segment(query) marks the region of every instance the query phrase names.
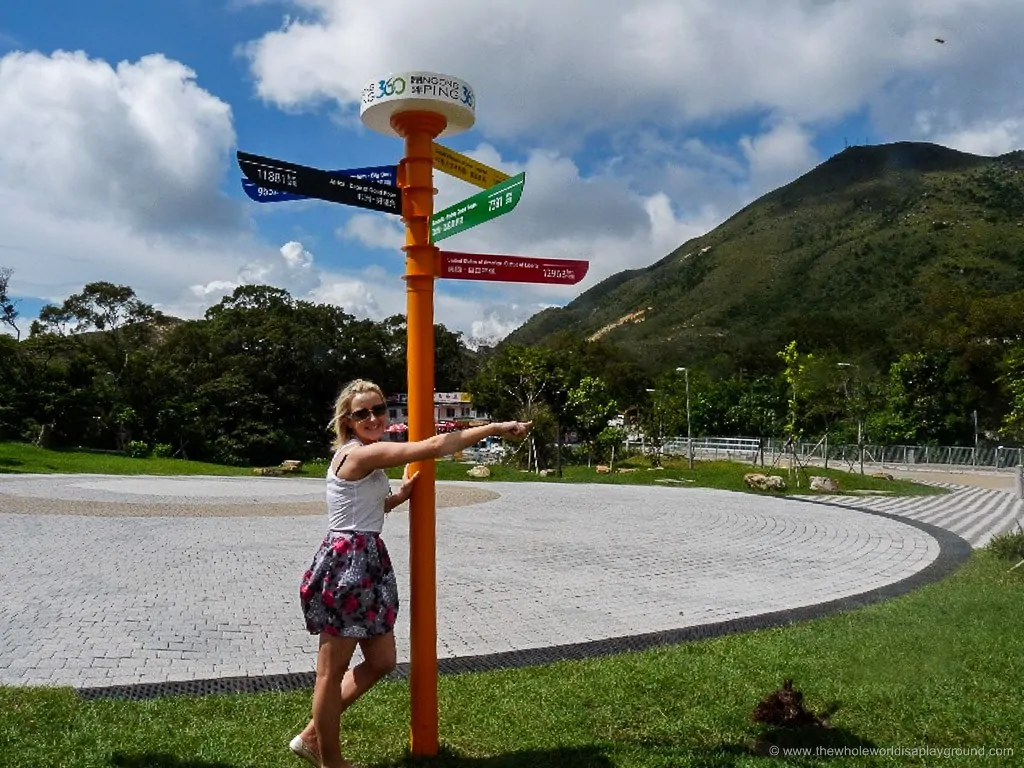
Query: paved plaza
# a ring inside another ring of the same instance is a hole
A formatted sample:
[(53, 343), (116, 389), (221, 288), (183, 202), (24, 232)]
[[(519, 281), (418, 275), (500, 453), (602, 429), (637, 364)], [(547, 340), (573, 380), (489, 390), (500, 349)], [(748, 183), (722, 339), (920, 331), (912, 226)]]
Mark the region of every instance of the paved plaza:
[[(696, 488), (490, 482), (437, 484), (438, 657), (454, 659), (575, 644), (695, 627), (805, 608), (883, 589), (923, 574), (953, 548), (963, 557), (967, 546), (953, 532), (977, 546), (1021, 517), (1020, 503), (1007, 491), (953, 486), (951, 495), (907, 498), (851, 497), (780, 498)], [(298, 603), (298, 582), (324, 534), (323, 481), (315, 479), (217, 478), (6, 475), (0, 483), (0, 684), (98, 687), (311, 672), (317, 640), (306, 633)], [(400, 662), (409, 660), (408, 505), (390, 515), (383, 531), (398, 573), (403, 605), (396, 630)]]

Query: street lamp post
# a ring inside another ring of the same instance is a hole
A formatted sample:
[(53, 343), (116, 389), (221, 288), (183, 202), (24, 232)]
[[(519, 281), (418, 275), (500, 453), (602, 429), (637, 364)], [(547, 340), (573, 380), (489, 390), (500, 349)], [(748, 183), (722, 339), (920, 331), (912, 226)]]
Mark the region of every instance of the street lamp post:
[[(864, 475), (864, 460), (863, 456), (864, 452), (863, 446), (862, 419), (862, 415), (858, 407), (857, 420), (858, 431), (857, 438), (860, 474)], [(859, 373), (859, 366), (848, 362), (838, 362), (836, 367), (847, 368), (854, 368)], [(846, 394), (847, 401), (849, 404), (849, 394), (847, 389)]]
[[(663, 443), (663, 414), (661, 406), (660, 394), (656, 406), (658, 421), (658, 440), (655, 449), (654, 456), (658, 466), (661, 466), (661, 455)], [(647, 388), (647, 393), (656, 393), (657, 389)]]
[(978, 416), (977, 409), (973, 409), (974, 436), (974, 448), (972, 456), (972, 465), (977, 466), (978, 440)]
[(693, 468), (693, 453), (691, 428), (689, 384), (688, 371), (688, 367), (677, 367), (676, 372), (684, 371), (685, 379), (686, 418), (687, 428), (687, 444), (688, 466), (691, 471)]

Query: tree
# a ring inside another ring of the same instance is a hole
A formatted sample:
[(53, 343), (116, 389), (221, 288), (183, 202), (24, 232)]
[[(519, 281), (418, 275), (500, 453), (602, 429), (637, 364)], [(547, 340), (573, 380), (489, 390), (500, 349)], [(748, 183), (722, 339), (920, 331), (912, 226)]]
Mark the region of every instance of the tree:
[(648, 392), (649, 396), (644, 405), (638, 409), (638, 424), (645, 438), (644, 443), (653, 467), (661, 467), (661, 455), (666, 433), (665, 426), (665, 418), (667, 409), (664, 392), (654, 389)]
[(21, 333), (16, 321), (18, 314), (16, 307), (18, 301), (12, 301), (9, 296), (9, 282), (13, 273), (12, 269), (5, 267), (0, 267), (0, 323), (10, 326), (15, 331), (16, 339), (20, 341), (20, 337)]
[[(98, 427), (105, 436), (107, 446), (121, 447), (128, 428), (118, 416), (128, 408), (142, 414), (152, 405), (148, 397), (132, 397), (139, 388), (139, 379), (146, 376), (154, 320), (162, 317), (151, 306), (139, 300), (131, 287), (101, 281), (86, 284), (81, 292), (70, 296), (59, 306), (51, 304), (42, 307), (38, 321), (32, 324), (31, 335), (57, 337), (49, 342), (62, 347), (61, 356), (80, 356), (88, 365), (91, 375), (87, 389), (92, 412), (88, 432)], [(68, 437), (76, 416), (62, 407), (54, 413), (61, 421), (52, 423)]]
[(1008, 391), (1010, 398), (1010, 410), (1003, 420), (1001, 432), (1006, 437), (1019, 443), (1024, 443), (1024, 344), (1011, 349), (1004, 363), (1004, 371), (999, 381)]
[(529, 420), (540, 403), (547, 388), (551, 386), (550, 372), (551, 368), (550, 353), (542, 348), (510, 345), (503, 348), (486, 362), (471, 384), (472, 401), (496, 419), (510, 419)]
[[(434, 324), (435, 391), (444, 392), (463, 391), (477, 371), (476, 361), (465, 345), (462, 332), (451, 332), (442, 324)], [(402, 315), (394, 315), (383, 320), (381, 325), (386, 341), (389, 364), (398, 375), (401, 383), (392, 388), (386, 388), (385, 392), (398, 391), (407, 391), (406, 374), (407, 350), (407, 327), (406, 318)]]
[(846, 369), (847, 364), (840, 366), (834, 358), (826, 356), (821, 357), (809, 356), (804, 369), (801, 382), (801, 395), (804, 408), (805, 424), (812, 435), (831, 434), (835, 425), (849, 409), (850, 374)]
[(561, 384), (555, 380), (552, 354), (544, 348), (509, 345), (504, 347), (487, 361), (470, 384), (473, 402), (496, 419), (514, 419), (535, 422), (529, 443), (535, 456), (553, 436), (549, 429), (556, 426), (554, 415), (546, 398), (552, 389)]
[(890, 366), (886, 416), (883, 426), (887, 429), (886, 442), (909, 444), (955, 444), (971, 441), (972, 431), (969, 416), (971, 409), (966, 402), (967, 380), (947, 354), (928, 352), (905, 353)]
[(594, 443), (598, 436), (608, 425), (609, 420), (618, 413), (618, 405), (610, 396), (607, 385), (600, 377), (586, 376), (576, 386), (569, 389), (566, 406), (567, 413), (580, 438), (586, 443), (588, 451), (588, 466), (590, 466), (594, 449)]
[[(152, 320), (155, 314), (151, 306), (140, 301), (132, 288), (101, 281), (87, 284), (82, 292), (68, 297), (59, 308), (54, 305), (46, 305), (40, 313), (40, 322), (47, 326), (45, 330), (76, 333), (93, 330), (110, 332), (116, 336), (121, 329), (130, 324)], [(67, 327), (73, 320), (74, 326)]]
[(814, 354), (801, 355), (798, 351), (796, 341), (792, 341), (782, 350), (776, 354), (785, 364), (783, 375), (789, 387), (790, 392), (788, 401), (787, 420), (785, 427), (787, 438), (795, 441), (799, 439), (800, 433), (796, 425), (800, 419), (801, 404), (800, 399), (802, 394), (801, 389), (805, 372), (809, 363), (813, 362)]
[(18, 341), (5, 334), (0, 334), (0, 439), (20, 438), (23, 427), (24, 413), (24, 396), (28, 389), (24, 367), (24, 360)]

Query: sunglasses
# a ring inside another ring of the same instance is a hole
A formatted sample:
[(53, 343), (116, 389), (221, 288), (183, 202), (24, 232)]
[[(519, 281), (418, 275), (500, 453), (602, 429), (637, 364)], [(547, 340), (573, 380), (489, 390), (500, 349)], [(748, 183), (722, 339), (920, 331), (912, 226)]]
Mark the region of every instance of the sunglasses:
[(372, 414), (376, 418), (381, 419), (387, 413), (387, 405), (382, 403), (369, 408), (364, 408), (354, 411), (349, 414), (349, 418), (358, 423), (368, 420)]

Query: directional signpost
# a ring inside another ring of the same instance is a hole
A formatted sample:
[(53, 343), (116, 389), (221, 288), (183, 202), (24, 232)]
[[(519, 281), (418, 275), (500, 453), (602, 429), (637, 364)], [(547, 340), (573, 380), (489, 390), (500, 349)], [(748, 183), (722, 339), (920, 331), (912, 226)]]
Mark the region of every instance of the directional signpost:
[[(328, 175), (361, 180), (366, 180), (392, 187), (396, 186), (397, 166), (393, 165), (352, 169), (327, 171)], [(249, 198), (259, 203), (278, 202), (309, 199), (306, 196), (267, 188), (247, 179), (242, 179), (243, 189)]]
[(441, 277), (459, 279), (572, 285), (581, 281), (587, 274), (590, 262), (582, 260), (551, 259), (441, 251)]
[(251, 181), (268, 189), (389, 213), (401, 215), (401, 198), (396, 188), (379, 183), (336, 176), (322, 170), (238, 151), (237, 159), (243, 174)]
[(433, 152), (433, 164), (435, 169), (475, 185), (484, 189), (488, 189), (510, 178), (509, 175), (435, 142), (432, 146)]
[[(434, 351), (433, 290), (435, 278), (526, 282), (571, 285), (584, 279), (589, 265), (584, 261), (448, 252), (439, 251), (436, 243), (510, 212), (521, 199), (526, 173), (511, 176), (436, 143), (435, 139), (468, 130), (475, 123), (475, 93), (467, 83), (455, 77), (429, 72), (398, 72), (373, 82), (363, 89), (360, 116), (367, 128), (405, 140), (405, 156), (399, 164), (333, 172), (241, 152), (237, 153), (247, 195), (259, 202), (313, 198), (402, 216), (406, 226), (407, 354), (409, 440), (418, 441), (433, 435)], [(410, 498), (410, 748), (414, 756), (438, 755), (436, 579), (435, 462), (422, 460), (409, 469), (421, 473)], [(434, 167), (484, 190), (434, 215)]]
[(515, 207), (521, 198), (525, 180), (525, 173), (521, 173), (483, 192), (476, 194), (433, 215), (430, 224), (431, 243), (435, 243), (509, 212)]

